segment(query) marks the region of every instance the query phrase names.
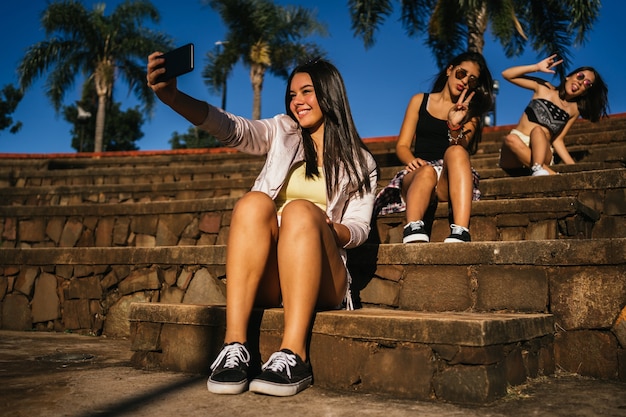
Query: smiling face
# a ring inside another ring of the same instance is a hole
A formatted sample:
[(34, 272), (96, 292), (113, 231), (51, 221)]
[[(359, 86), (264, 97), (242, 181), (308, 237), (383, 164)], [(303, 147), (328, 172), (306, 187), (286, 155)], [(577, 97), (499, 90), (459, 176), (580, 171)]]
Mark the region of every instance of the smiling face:
[(293, 77), (290, 86), (290, 95), (291, 99), (289, 107), (292, 113), (303, 129), (308, 129), (311, 134), (315, 133), (319, 128), (323, 126), (324, 118), (322, 111), (319, 105), (310, 75), (304, 72), (302, 73), (296, 73)]

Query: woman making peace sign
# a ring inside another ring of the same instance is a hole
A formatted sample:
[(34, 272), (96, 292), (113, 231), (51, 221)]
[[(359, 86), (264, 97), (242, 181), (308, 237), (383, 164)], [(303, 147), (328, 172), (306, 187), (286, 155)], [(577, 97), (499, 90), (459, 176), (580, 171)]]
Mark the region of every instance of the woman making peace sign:
[(406, 167), (396, 175), (392, 181), (377, 197), (377, 208), (382, 215), (406, 210), (407, 223), (403, 233), (403, 243), (428, 242), (430, 237), (423, 219), (430, 204), (440, 201), (450, 201), (452, 212), (451, 233), (445, 242), (470, 242), (469, 225), (472, 200), (477, 200), (480, 196), (478, 189), (478, 175), (470, 166), (469, 154), (475, 152), (480, 139), (483, 115), (492, 107), (492, 78), (483, 56), (474, 52), (468, 52), (455, 57), (439, 74), (430, 93), (418, 93), (411, 98), (407, 108), (396, 146), (396, 155)]

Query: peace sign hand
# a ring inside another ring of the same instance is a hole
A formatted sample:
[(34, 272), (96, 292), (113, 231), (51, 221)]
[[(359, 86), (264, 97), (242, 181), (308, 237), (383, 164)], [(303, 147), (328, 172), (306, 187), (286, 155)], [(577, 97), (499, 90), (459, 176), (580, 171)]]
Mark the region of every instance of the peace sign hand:
[(467, 98), (465, 97), (469, 89), (464, 89), (457, 101), (450, 110), (448, 114), (448, 122), (451, 127), (455, 127), (460, 125), (465, 118), (468, 112), (469, 108), (469, 103), (473, 97), (476, 91), (472, 91)]

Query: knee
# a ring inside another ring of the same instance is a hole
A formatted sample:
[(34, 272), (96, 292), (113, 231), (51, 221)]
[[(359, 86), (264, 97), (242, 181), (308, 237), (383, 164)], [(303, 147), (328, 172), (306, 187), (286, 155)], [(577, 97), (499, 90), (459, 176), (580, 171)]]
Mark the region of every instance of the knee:
[[(406, 184), (406, 190), (407, 194), (414, 194), (418, 190), (422, 190), (425, 188), (432, 189), (436, 186), (437, 182), (437, 173), (434, 167), (430, 165), (426, 165), (419, 168), (412, 173), (410, 180), (408, 184)], [(405, 177), (405, 181), (408, 176)]]
[(549, 138), (546, 134), (545, 130), (540, 126), (536, 126), (530, 131), (530, 135), (531, 140), (535, 140), (542, 139), (547, 141), (550, 139)]
[(510, 148), (514, 148), (523, 142), (521, 140), (517, 135), (513, 134), (507, 134), (503, 139), (503, 145), (506, 147)]
[(265, 216), (271, 215), (275, 216), (276, 211), (274, 202), (267, 194), (260, 192), (253, 191), (246, 194), (237, 201), (233, 209), (232, 215), (233, 219), (240, 217), (256, 219), (262, 218)]
[(321, 209), (308, 200), (299, 199), (290, 202), (282, 208), (281, 219), (281, 224), (288, 223), (291, 219), (295, 219), (298, 222), (302, 222), (317, 217), (321, 214)]
[(288, 236), (288, 232), (301, 233), (305, 230), (311, 230), (319, 228), (321, 225), (326, 223), (326, 215), (320, 208), (311, 202), (306, 200), (294, 200), (286, 205), (281, 212), (281, 236)]
[(444, 163), (469, 161), (469, 155), (466, 149), (461, 146), (449, 146), (444, 154)]

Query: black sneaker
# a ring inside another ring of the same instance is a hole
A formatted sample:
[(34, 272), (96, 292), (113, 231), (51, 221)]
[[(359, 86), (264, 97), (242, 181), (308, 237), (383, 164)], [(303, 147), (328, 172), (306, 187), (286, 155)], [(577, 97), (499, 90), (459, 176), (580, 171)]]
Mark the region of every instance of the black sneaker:
[(403, 243), (420, 242), (429, 242), (429, 236), (425, 230), (423, 221), (419, 220), (418, 221), (410, 222), (404, 226), (403, 233)]
[(251, 357), (246, 345), (234, 342), (223, 346), (222, 349), (210, 368), (212, 372), (207, 381), (207, 387), (210, 392), (218, 394), (239, 394), (247, 390), (248, 386), (248, 373)]
[(457, 225), (453, 224), (449, 227), (451, 227), (451, 234), (443, 242), (470, 242), (471, 238), (468, 229)]
[(274, 353), (262, 367), (263, 371), (259, 376), (251, 381), (250, 386), (250, 391), (261, 394), (276, 396), (290, 396), (294, 395), (308, 387), (312, 384), (312, 370), (308, 361), (305, 363), (299, 356), (288, 349), (284, 349)]

